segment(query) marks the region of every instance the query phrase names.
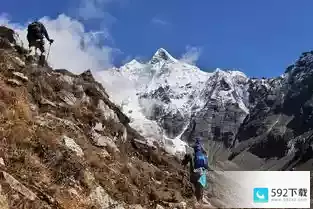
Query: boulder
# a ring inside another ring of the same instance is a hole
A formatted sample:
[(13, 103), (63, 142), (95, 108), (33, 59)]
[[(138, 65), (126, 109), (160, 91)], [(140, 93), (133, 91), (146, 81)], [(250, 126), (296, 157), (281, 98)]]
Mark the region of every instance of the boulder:
[(73, 105), (75, 104), (77, 100), (73, 93), (63, 90), (62, 89), (59, 93), (59, 98), (68, 105), (72, 106)]
[(0, 37), (7, 39), (10, 42), (8, 43), (16, 44), (15, 33), (13, 30), (4, 26), (0, 26)]
[(76, 144), (76, 143), (73, 139), (68, 137), (64, 135), (62, 137), (62, 141), (66, 147), (75, 153), (76, 153), (76, 155), (80, 157), (84, 156), (84, 153), (80, 146)]
[(102, 147), (106, 147), (114, 151), (114, 152), (118, 152), (119, 150), (117, 146), (111, 138), (107, 136), (104, 136), (100, 134), (99, 135), (96, 131), (92, 131), (92, 141), (95, 146)]
[(40, 101), (41, 104), (44, 105), (48, 105), (53, 107), (57, 107), (57, 105), (53, 102), (43, 97), (42, 97)]
[(156, 209), (164, 209), (164, 207), (158, 204), (156, 205)]
[(103, 115), (106, 121), (107, 120), (112, 120), (117, 123), (118, 121), (119, 123), (119, 119), (114, 111), (107, 106), (103, 100), (99, 100), (98, 104), (98, 108), (101, 112)]
[(116, 201), (111, 198), (104, 189), (100, 186), (98, 186), (92, 191), (89, 197), (90, 201), (92, 204), (100, 209), (105, 209), (109, 208), (116, 209), (124, 209), (124, 207)]
[(0, 166), (5, 166), (5, 163), (3, 158), (0, 158)]
[(16, 77), (24, 82), (28, 82), (28, 80), (29, 80), (27, 76), (26, 77), (23, 73), (17, 72), (13, 72), (12, 74)]
[(19, 81), (15, 79), (7, 79), (7, 83), (13, 86), (22, 86), (22, 83)]
[(25, 62), (20, 59), (19, 57), (15, 57), (14, 61), (17, 65), (18, 66), (23, 68), (24, 66), (25, 68)]
[(21, 183), (12, 176), (4, 171), (0, 173), (0, 177), (3, 182), (9, 186), (9, 187), (17, 192), (18, 192), (22, 195), (27, 199), (34, 201), (37, 197), (34, 193), (27, 188)]

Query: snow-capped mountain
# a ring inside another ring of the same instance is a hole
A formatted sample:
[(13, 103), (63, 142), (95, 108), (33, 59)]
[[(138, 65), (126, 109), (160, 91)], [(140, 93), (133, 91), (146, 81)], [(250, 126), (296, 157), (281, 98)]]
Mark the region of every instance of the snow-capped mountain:
[(188, 64), (176, 59), (163, 49), (159, 49), (148, 63), (143, 63), (133, 60), (121, 67), (112, 69), (101, 74), (102, 78), (106, 81), (106, 87), (113, 99), (122, 107), (123, 112), (131, 118), (131, 126), (137, 130), (151, 142), (158, 141), (170, 152), (185, 151), (185, 144), (192, 141), (195, 136), (202, 136), (204, 141), (218, 143), (219, 148), (222, 144), (227, 149), (218, 155), (230, 154), (228, 159), (248, 169), (290, 169), (301, 165), (308, 159), (312, 159), (312, 88), (312, 52), (306, 53), (280, 77), (268, 79), (249, 78), (241, 72), (217, 69), (212, 72), (201, 71), (198, 67)]
[(164, 49), (159, 48), (149, 62), (143, 63), (133, 60), (120, 68), (116, 68), (106, 71), (101, 74), (107, 89), (111, 94), (116, 103), (120, 104), (123, 112), (129, 116), (132, 121), (131, 125), (151, 141), (158, 141), (164, 143), (174, 151), (184, 151), (185, 147), (185, 143), (180, 140), (187, 141), (194, 136), (201, 136), (205, 138), (223, 142), (227, 146), (231, 145), (237, 132), (237, 130), (247, 114), (249, 113), (249, 109), (253, 107), (261, 89), (265, 91), (271, 87), (266, 79), (262, 80), (250, 79), (244, 74), (238, 71), (224, 71), (218, 68), (213, 72), (206, 72), (202, 71), (196, 66), (188, 64), (176, 59), (172, 56)]

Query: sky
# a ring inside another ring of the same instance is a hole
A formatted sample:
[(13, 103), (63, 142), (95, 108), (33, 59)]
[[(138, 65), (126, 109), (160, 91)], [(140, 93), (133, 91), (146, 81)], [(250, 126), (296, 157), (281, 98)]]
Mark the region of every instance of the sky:
[(32, 20), (39, 19), (44, 22), (51, 36), (55, 41), (51, 48), (50, 62), (57, 68), (68, 68), (73, 71), (82, 71), (88, 68), (99, 70), (121, 65), (135, 58), (139, 60), (149, 60), (158, 48), (164, 48), (174, 57), (183, 59), (195, 64), (203, 70), (211, 71), (217, 68), (234, 69), (239, 70), (252, 77), (272, 77), (281, 75), (289, 65), (293, 63), (303, 52), (313, 50), (313, 29), (312, 25), (313, 15), (312, 11), (313, 5), (313, 0), (261, 0), (257, 1), (245, 0), (199, 0), (195, 1), (185, 0), (61, 0), (48, 1), (30, 0), (25, 1), (15, 0), (2, 2), (0, 12), (0, 24), (6, 24), (15, 28), (21, 33), (21, 39), (25, 41), (25, 25)]

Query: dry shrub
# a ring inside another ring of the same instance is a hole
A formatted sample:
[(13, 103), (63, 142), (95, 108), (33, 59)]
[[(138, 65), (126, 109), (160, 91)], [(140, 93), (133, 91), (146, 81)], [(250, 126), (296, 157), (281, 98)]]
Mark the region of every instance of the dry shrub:
[(89, 208), (87, 207), (92, 208), (87, 205), (84, 203), (80, 201), (82, 200), (77, 198), (73, 199), (68, 199), (64, 198), (66, 199), (60, 200), (60, 202), (63, 208), (70, 209), (86, 209)]
[(4, 127), (4, 137), (8, 139), (14, 143), (18, 144), (22, 144), (26, 143), (26, 144), (30, 143), (32, 134), (32, 132), (29, 128), (28, 124), (23, 121), (15, 121), (11, 124), (8, 124), (8, 125)]
[(56, 112), (55, 111), (55, 116), (60, 118), (65, 119), (73, 120), (73, 115), (74, 115), (72, 111), (74, 109), (70, 106), (61, 106), (61, 108), (60, 106)]
[(133, 183), (137, 186), (138, 186), (142, 183), (144, 182), (139, 182), (140, 178), (139, 178), (141, 173), (140, 172), (139, 170), (138, 170), (134, 167), (130, 165), (124, 165), (122, 169), (121, 168), (121, 173), (127, 176), (129, 176)]
[(30, 109), (29, 102), (26, 100), (22, 98), (19, 98), (19, 99), (15, 106), (15, 118), (26, 121), (26, 122), (30, 122), (32, 118), (31, 110)]
[(104, 165), (105, 162), (104, 162), (102, 157), (95, 151), (93, 151), (89, 153), (87, 157), (87, 161), (90, 166), (96, 168), (107, 168)]
[(0, 52), (0, 70), (4, 72), (8, 70), (7, 69), (8, 63), (10, 63), (10, 57), (9, 53), (8, 53), (4, 50), (1, 49)]
[(36, 129), (35, 135), (37, 138), (40, 144), (47, 146), (47, 148), (51, 149), (52, 150), (56, 150), (58, 148), (59, 142), (58, 137), (59, 139), (59, 135), (58, 135), (54, 132), (46, 128), (40, 128)]
[(30, 182), (30, 183), (38, 186), (39, 185), (47, 185), (51, 183), (52, 176), (51, 175), (51, 174), (45, 165), (43, 165), (41, 161), (42, 161), (37, 154), (32, 152), (31, 150), (27, 150), (25, 156), (23, 156), (24, 165), (22, 169), (25, 169), (25, 176), (26, 174), (29, 178), (26, 179)]
[(42, 164), (41, 160), (31, 149), (23, 148), (19, 146), (17, 146), (11, 145), (6, 153), (7, 162), (8, 162), (7, 168), (9, 169), (12, 174), (13, 172), (15, 176), (22, 177), (22, 180), (26, 181), (30, 184), (37, 185), (46, 185), (50, 183), (51, 181), (51, 175), (48, 169)]
[(88, 124), (91, 127), (95, 120), (95, 113), (94, 113), (89, 105), (84, 103), (78, 103), (72, 106), (71, 105), (69, 112), (70, 110), (73, 114), (73, 116), (76, 121), (80, 121), (80, 123), (84, 124)]
[(61, 185), (71, 185), (72, 183), (72, 179), (79, 180), (81, 176), (81, 170), (86, 170), (86, 166), (78, 157), (67, 150), (63, 150), (63, 152), (59, 154), (60, 155), (56, 158), (55, 158), (53, 163), (53, 165), (51, 161), (51, 168), (53, 172), (53, 176), (55, 180), (55, 183)]
[(8, 86), (4, 83), (2, 79), (0, 81), (0, 97), (1, 101), (7, 105), (7, 106), (12, 105), (16, 103), (17, 99), (16, 97), (17, 97), (15, 89), (12, 88)]
[(0, 101), (0, 120), (2, 116), (3, 118), (3, 113), (4, 115), (6, 108), (7, 110), (6, 105), (3, 101), (2, 101)]
[(86, 198), (78, 197), (72, 197), (71, 195), (63, 193), (60, 199), (58, 199), (58, 201), (63, 208), (66, 209), (86, 209), (91, 208), (88, 204), (88, 200), (84, 199)]
[(118, 192), (114, 195), (117, 199), (121, 199), (130, 204), (134, 204), (138, 203), (138, 197), (135, 191), (137, 190), (134, 187), (127, 178), (126, 176), (120, 176), (117, 180), (116, 185), (115, 183), (115, 188)]
[(73, 116), (76, 120), (80, 120), (83, 119), (86, 114), (88, 109), (84, 104), (78, 103), (76, 104), (75, 104), (72, 106), (71, 106), (69, 111), (71, 111), (73, 115)]
[(123, 124), (119, 122), (117, 122), (112, 118), (111, 118), (107, 120), (103, 120), (101, 121), (104, 126), (106, 129), (106, 131), (110, 134), (108, 135), (114, 136), (116, 135), (121, 137), (123, 134), (124, 128), (125, 128)]
[(15, 120), (19, 119), (29, 121), (31, 118), (31, 113), (28, 100), (26, 96), (24, 96), (28, 93), (20, 89), (15, 89), (7, 85), (2, 81), (0, 79), (0, 100), (3, 106), (5, 104), (7, 109), (9, 109), (9, 113), (10, 118), (7, 119)]
[(0, 96), (1, 106), (5, 108), (2, 109), (2, 113), (0, 117), (0, 135), (5, 138), (12, 142), (17, 143), (28, 143), (32, 135), (32, 130), (30, 129), (31, 125), (31, 121), (32, 117), (29, 105), (27, 100), (21, 91), (12, 88), (0, 81)]
[(84, 91), (80, 91), (83, 89), (79, 88), (82, 86), (78, 84), (76, 84), (78, 83), (74, 81), (74, 84), (72, 88), (73, 88), (73, 92), (72, 92), (76, 98), (80, 98), (81, 99), (84, 95)]

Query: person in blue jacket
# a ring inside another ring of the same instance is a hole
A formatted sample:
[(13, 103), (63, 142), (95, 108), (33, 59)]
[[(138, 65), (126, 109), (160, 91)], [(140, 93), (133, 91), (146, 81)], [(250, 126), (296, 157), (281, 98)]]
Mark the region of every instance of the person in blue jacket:
[(195, 141), (195, 145), (193, 147), (194, 154), (189, 154), (187, 153), (184, 157), (182, 164), (184, 166), (190, 163), (190, 180), (193, 184), (195, 188), (195, 195), (198, 202), (202, 201), (203, 195), (203, 189), (206, 185), (206, 177), (201, 171), (209, 170), (208, 162), (208, 158), (206, 153), (202, 145), (201, 144), (201, 139), (200, 137), (196, 137)]

